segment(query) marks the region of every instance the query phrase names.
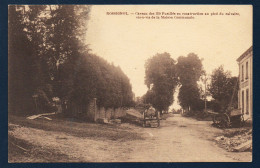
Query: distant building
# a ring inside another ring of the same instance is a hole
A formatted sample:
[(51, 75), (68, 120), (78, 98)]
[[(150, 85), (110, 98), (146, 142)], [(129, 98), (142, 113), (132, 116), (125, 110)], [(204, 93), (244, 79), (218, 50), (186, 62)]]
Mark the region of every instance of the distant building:
[(244, 118), (247, 119), (252, 119), (253, 109), (253, 56), (252, 45), (248, 50), (243, 53), (237, 60), (239, 67), (239, 83), (238, 102), (239, 108), (240, 108), (242, 113), (244, 114)]

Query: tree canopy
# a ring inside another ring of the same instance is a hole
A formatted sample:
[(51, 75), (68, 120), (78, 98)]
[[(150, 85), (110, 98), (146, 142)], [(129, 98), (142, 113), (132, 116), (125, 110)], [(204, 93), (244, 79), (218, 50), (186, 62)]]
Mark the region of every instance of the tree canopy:
[(128, 78), (123, 72), (120, 67), (117, 67), (109, 63), (100, 57), (93, 55), (89, 54), (82, 58), (78, 66), (78, 68), (75, 72), (74, 89), (72, 93), (71, 101), (75, 102), (79, 104), (85, 104), (89, 102), (92, 98), (97, 98), (97, 102), (99, 106), (104, 107), (113, 107), (113, 108), (125, 106), (131, 106), (133, 102), (133, 98), (132, 87)]
[[(35, 66), (35, 60), (32, 53), (31, 47), (32, 43), (28, 38), (24, 30), (25, 25), (23, 16), (21, 11), (16, 11), (16, 6), (10, 5), (8, 12), (8, 52), (8, 95), (9, 111), (18, 114), (24, 111), (28, 111), (33, 105), (32, 100), (33, 89), (35, 84), (32, 82), (34, 74), (37, 70)], [(29, 105), (28, 102), (31, 102)]]
[(91, 7), (86, 5), (10, 5), (8, 12), (8, 28), (9, 26), (8, 43), (9, 71), (8, 77), (9, 79), (9, 104), (10, 112), (25, 114), (35, 112), (34, 98), (41, 102), (41, 108), (49, 106), (53, 97), (58, 97), (62, 102), (67, 101), (79, 104), (85, 105), (93, 98), (97, 98), (98, 104), (105, 107), (111, 107), (128, 106), (132, 103), (133, 95), (130, 81), (120, 68), (110, 64), (98, 56), (89, 54), (89, 47), (85, 43), (88, 17)]
[[(210, 89), (209, 90), (212, 96), (218, 103), (220, 107), (218, 109), (221, 111), (225, 111), (228, 107), (230, 105), (235, 108), (237, 107), (238, 97), (237, 99), (238, 89), (238, 81), (237, 83), (238, 78), (236, 77), (232, 77), (230, 72), (224, 70), (224, 68), (222, 64), (221, 66), (217, 68), (212, 72), (211, 79)], [(231, 103), (231, 99), (234, 99), (232, 101)]]
[(204, 71), (203, 70), (202, 61), (196, 54), (192, 53), (189, 53), (187, 57), (181, 56), (178, 58), (178, 62), (176, 66), (177, 68), (177, 72), (179, 79), (180, 85), (181, 85), (178, 97), (180, 104), (182, 108), (192, 110), (196, 110), (198, 101), (200, 100), (200, 91), (197, 83), (199, 80)]
[(163, 53), (161, 54), (157, 54), (146, 61), (145, 66), (145, 83), (147, 86), (149, 90), (147, 92), (145, 96), (146, 103), (151, 103), (156, 109), (160, 111), (164, 110), (168, 110), (168, 108), (173, 102), (173, 96), (178, 80), (176, 75), (175, 60), (171, 58), (169, 53)]

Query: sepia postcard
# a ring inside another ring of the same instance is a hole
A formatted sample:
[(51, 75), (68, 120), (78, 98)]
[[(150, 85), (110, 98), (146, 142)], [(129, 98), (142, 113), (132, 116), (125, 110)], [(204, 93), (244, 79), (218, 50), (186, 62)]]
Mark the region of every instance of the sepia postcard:
[(106, 163), (125, 162), (252, 162), (253, 82), (253, 5), (61, 5), (13, 5), (8, 5), (8, 163), (78, 163), (101, 162)]

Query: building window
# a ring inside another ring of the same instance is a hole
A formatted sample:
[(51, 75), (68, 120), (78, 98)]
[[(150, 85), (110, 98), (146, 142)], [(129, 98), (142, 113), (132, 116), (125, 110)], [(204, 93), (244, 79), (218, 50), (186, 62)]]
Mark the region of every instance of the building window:
[(244, 91), (242, 91), (242, 114), (244, 114)]
[(244, 66), (242, 64), (242, 72), (241, 79), (242, 77), (241, 81), (245, 80), (244, 79)]
[(248, 62), (246, 62), (246, 79), (248, 79)]
[(247, 89), (246, 92), (246, 114), (249, 114), (249, 89)]

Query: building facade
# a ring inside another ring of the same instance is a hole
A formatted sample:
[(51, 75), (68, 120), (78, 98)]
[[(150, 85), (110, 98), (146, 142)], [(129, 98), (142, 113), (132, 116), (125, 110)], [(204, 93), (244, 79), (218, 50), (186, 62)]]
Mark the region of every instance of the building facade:
[(247, 119), (252, 119), (253, 113), (253, 54), (252, 45), (248, 50), (243, 53), (237, 60), (239, 67), (239, 84), (238, 101), (239, 107), (241, 110), (242, 114), (244, 114), (244, 118)]

